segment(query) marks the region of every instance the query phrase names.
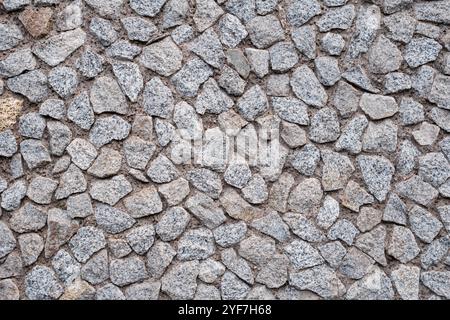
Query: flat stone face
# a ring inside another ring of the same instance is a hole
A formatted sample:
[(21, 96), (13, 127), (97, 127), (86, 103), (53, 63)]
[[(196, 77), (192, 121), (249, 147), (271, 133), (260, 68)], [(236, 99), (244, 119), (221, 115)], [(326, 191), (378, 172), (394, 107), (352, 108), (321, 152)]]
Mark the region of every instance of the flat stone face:
[(59, 300), (402, 300), (436, 300), (449, 298), (450, 206), (450, 67), (450, 1), (376, 0), (78, 0), (2, 0), (0, 35), (0, 299)]

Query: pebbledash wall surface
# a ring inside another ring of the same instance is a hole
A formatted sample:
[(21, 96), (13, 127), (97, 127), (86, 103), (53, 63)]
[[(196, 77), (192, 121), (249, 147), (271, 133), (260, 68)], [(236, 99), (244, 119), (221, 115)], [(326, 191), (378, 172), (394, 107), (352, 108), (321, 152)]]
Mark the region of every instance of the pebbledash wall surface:
[(450, 299), (450, 52), (450, 1), (363, 0), (127, 0), (2, 0), (0, 18), (0, 206), (0, 299)]

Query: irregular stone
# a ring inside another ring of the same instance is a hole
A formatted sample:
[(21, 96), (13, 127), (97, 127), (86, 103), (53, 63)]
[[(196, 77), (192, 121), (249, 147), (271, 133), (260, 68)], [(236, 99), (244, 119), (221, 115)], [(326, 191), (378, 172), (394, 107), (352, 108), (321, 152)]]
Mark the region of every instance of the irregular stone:
[(161, 75), (166, 77), (171, 75), (177, 71), (182, 67), (182, 53), (175, 43), (171, 39), (170, 37), (166, 37), (166, 38), (158, 42), (151, 44), (143, 49), (141, 55), (139, 59), (143, 66)]
[(117, 234), (122, 232), (130, 228), (134, 225), (136, 221), (127, 213), (119, 209), (110, 206), (105, 204), (97, 204), (95, 210), (95, 220), (98, 227), (109, 233), (113, 234)]

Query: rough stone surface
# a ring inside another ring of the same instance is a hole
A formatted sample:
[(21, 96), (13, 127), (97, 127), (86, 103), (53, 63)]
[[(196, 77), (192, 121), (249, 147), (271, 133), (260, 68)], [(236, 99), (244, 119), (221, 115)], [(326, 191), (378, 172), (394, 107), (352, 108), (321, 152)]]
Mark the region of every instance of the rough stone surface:
[(450, 6), (448, 0), (423, 1), (401, 0), (88, 0), (2, 0), (0, 34), (0, 299), (121, 300), (228, 300), (305, 299), (362, 300), (428, 300), (449, 299), (450, 161)]

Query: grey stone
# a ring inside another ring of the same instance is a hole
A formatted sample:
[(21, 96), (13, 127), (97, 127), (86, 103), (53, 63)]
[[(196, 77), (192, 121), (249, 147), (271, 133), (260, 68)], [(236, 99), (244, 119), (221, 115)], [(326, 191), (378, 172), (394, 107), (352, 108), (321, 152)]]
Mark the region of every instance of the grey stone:
[(347, 124), (342, 130), (341, 134), (335, 145), (337, 151), (345, 150), (352, 154), (357, 154), (361, 152), (362, 148), (362, 143), (361, 141), (363, 133), (369, 123), (367, 119), (364, 115), (359, 115), (350, 120)]
[(419, 300), (419, 288), (420, 272), (420, 268), (413, 266), (401, 265), (391, 272), (391, 278), (400, 296), (404, 300)]
[(414, 12), (417, 19), (425, 21), (448, 24), (450, 23), (450, 21), (447, 15), (449, 8), (448, 2), (444, 1), (437, 1), (433, 3), (422, 2), (414, 4)]
[(290, 243), (284, 246), (283, 249), (286, 254), (289, 258), (295, 270), (303, 269), (311, 267), (322, 264), (324, 261), (318, 251), (312, 246), (306, 242), (301, 240), (295, 240)]
[(125, 293), (127, 300), (157, 300), (159, 296), (159, 292), (162, 284), (158, 281), (154, 281), (148, 280), (150, 281), (145, 281), (141, 283), (137, 283), (132, 285), (125, 289)]
[(117, 234), (122, 232), (130, 228), (134, 225), (136, 221), (127, 213), (119, 209), (110, 206), (105, 204), (97, 204), (95, 210), (95, 219), (98, 227), (109, 233), (113, 234)]
[(322, 149), (321, 154), (322, 159), (324, 163), (322, 170), (322, 185), (325, 191), (337, 190), (344, 188), (348, 180), (355, 169), (352, 163), (348, 157), (332, 151), (327, 149)]
[(96, 300), (115, 300), (113, 301), (121, 300), (125, 300), (125, 297), (123, 293), (120, 289), (120, 288), (116, 286), (111, 283), (108, 283), (99, 288), (96, 292), (95, 297)]
[(246, 23), (256, 16), (256, 5), (255, 1), (251, 0), (230, 0), (226, 2), (225, 6), (226, 10), (240, 19), (245, 23)]
[(431, 185), (423, 180), (417, 175), (413, 175), (408, 179), (400, 182), (396, 184), (395, 189), (397, 190), (398, 194), (425, 206), (429, 205), (438, 195), (438, 191)]
[(133, 60), (136, 56), (140, 54), (142, 50), (139, 46), (133, 44), (126, 40), (119, 40), (115, 42), (107, 49), (106, 50), (106, 55), (109, 57), (122, 60)]
[(114, 205), (121, 199), (131, 192), (133, 189), (131, 185), (127, 179), (122, 175), (117, 175), (110, 179), (104, 180), (97, 180), (92, 183), (89, 192), (92, 198), (101, 202), (106, 203), (110, 205)]
[(112, 18), (117, 18), (117, 17), (121, 12), (123, 8), (124, 2), (123, 0), (111, 0), (107, 1), (103, 0), (98, 1), (94, 0), (86, 0), (87, 5), (91, 7), (96, 13), (103, 17)]
[(293, 233), (302, 239), (308, 242), (319, 242), (324, 240), (324, 235), (322, 231), (316, 227), (312, 219), (307, 219), (304, 215), (300, 213), (288, 212), (283, 215), (283, 219), (288, 225)]
[(68, 5), (62, 10), (57, 14), (56, 23), (58, 29), (62, 31), (72, 30), (77, 28), (81, 26), (83, 22), (82, 6), (80, 2), (76, 2)]
[(324, 298), (335, 298), (339, 297), (345, 293), (345, 287), (332, 269), (324, 264), (308, 269), (290, 273), (289, 278), (289, 284), (300, 290), (308, 290), (313, 292)]
[[(90, 93), (90, 99), (94, 112), (97, 113), (112, 112), (122, 114), (126, 114), (128, 110), (128, 106), (125, 98), (118, 84), (114, 79), (107, 77), (98, 77), (95, 81), (91, 88)], [(138, 79), (135, 79), (136, 83), (138, 82)], [(113, 66), (113, 70), (115, 70), (114, 65)]]
[(423, 65), (418, 68), (416, 73), (412, 75), (411, 79), (412, 81), (412, 87), (419, 96), (423, 97), (427, 97), (432, 87), (436, 71), (435, 69), (427, 65)]
[(378, 89), (374, 87), (371, 80), (368, 76), (365, 70), (360, 66), (356, 66), (349, 69), (342, 73), (342, 77), (351, 83), (364, 90), (368, 91), (372, 93), (378, 93), (379, 91)]
[(44, 241), (40, 235), (36, 233), (29, 233), (18, 236), (17, 238), (20, 250), (21, 256), (24, 266), (28, 266), (35, 263), (42, 252), (44, 248)]
[(308, 105), (320, 108), (325, 106), (328, 100), (328, 96), (326, 92), (320, 83), (317, 79), (312, 70), (306, 65), (301, 65), (303, 66), (297, 68), (293, 73), (291, 80), (291, 85), (295, 95), (300, 99), (304, 101)]
[(186, 207), (200, 222), (209, 228), (216, 228), (226, 220), (226, 218), (223, 211), (213, 199), (204, 194), (200, 193), (194, 193), (185, 203)]
[(410, 76), (404, 73), (398, 72), (393, 72), (386, 75), (384, 85), (386, 94), (387, 93), (396, 93), (405, 90), (411, 89), (412, 85), (411, 81)]
[(35, 206), (30, 203), (26, 203), (20, 210), (14, 212), (11, 216), (9, 223), (10, 226), (15, 232), (22, 233), (33, 231), (37, 231), (43, 228), (46, 224), (47, 220), (47, 216), (45, 212), (39, 207)]
[(157, 0), (150, 3), (142, 0), (131, 0), (130, 2), (130, 6), (138, 15), (145, 16), (153, 17), (157, 15), (160, 11), (167, 0)]
[(77, 260), (83, 263), (85, 263), (93, 254), (102, 249), (106, 246), (106, 242), (105, 237), (102, 230), (89, 226), (87, 227), (81, 227), (76, 234), (72, 238), (69, 243), (69, 247)]
[(419, 175), (424, 181), (429, 183), (435, 187), (438, 187), (446, 181), (450, 176), (450, 164), (442, 153), (432, 152), (419, 158)]
[(292, 167), (296, 169), (300, 174), (307, 176), (312, 176), (314, 173), (320, 160), (320, 150), (313, 144), (307, 144), (301, 148), (294, 151), (291, 162)]
[(378, 122), (374, 122), (370, 121), (366, 130), (363, 136), (362, 145), (363, 151), (372, 152), (384, 152), (389, 153), (394, 152), (397, 148), (397, 141), (398, 127), (392, 120), (388, 119)]
[(407, 208), (404, 202), (395, 194), (391, 193), (386, 203), (384, 210), (383, 217), (382, 216), (383, 221), (393, 222), (402, 225), (406, 225), (407, 219)]
[(177, 46), (171, 39), (170, 37), (166, 37), (166, 38), (158, 42), (151, 44), (143, 49), (142, 53), (139, 59), (143, 66), (163, 76), (169, 76), (179, 70), (182, 66), (182, 52)]
[(75, 62), (75, 66), (82, 75), (87, 78), (94, 78), (103, 71), (104, 58), (95, 52), (90, 49), (86, 49)]
[(416, 236), (424, 242), (429, 243), (435, 238), (443, 226), (441, 222), (435, 217), (430, 213), (424, 209), (416, 205), (410, 210), (409, 215), (409, 220), (411, 225), (411, 229)]
[(316, 23), (319, 28), (320, 32), (325, 32), (329, 31), (333, 29), (338, 29), (345, 30), (351, 27), (353, 20), (355, 16), (355, 8), (352, 4), (344, 6), (330, 9), (324, 13), (321, 17)]
[(370, 267), (374, 264), (374, 260), (364, 253), (354, 247), (353, 247), (348, 250), (339, 267), (339, 272), (347, 277), (351, 279), (360, 279), (364, 277), (370, 271)]
[(108, 253), (106, 249), (103, 249), (92, 257), (92, 258), (88, 260), (86, 264), (81, 268), (81, 278), (89, 282), (90, 284), (95, 285), (99, 284), (109, 279), (109, 270)]
[(194, 30), (190, 25), (186, 24), (181, 24), (181, 25), (177, 27), (172, 31), (171, 36), (174, 42), (178, 45), (180, 45), (193, 39), (194, 35)]
[(292, 26), (297, 27), (301, 26), (307, 22), (315, 16), (320, 14), (321, 10), (319, 2), (315, 0), (309, 0), (305, 1), (299, 0), (289, 0), (287, 3), (286, 12), (286, 16), (287, 20)]
[(381, 156), (367, 156), (361, 155), (357, 157), (357, 161), (362, 174), (363, 179), (370, 193), (371, 193), (380, 201), (385, 201), (386, 196), (390, 189), (390, 184), (395, 170), (394, 167), (389, 160)]
[(37, 265), (26, 275), (25, 280), (25, 292), (28, 298), (32, 300), (53, 300), (59, 298), (63, 294), (64, 290), (62, 286), (58, 281), (54, 272), (50, 268), (41, 265)]
[(265, 234), (270, 236), (279, 241), (282, 242), (288, 239), (290, 234), (289, 233), (289, 228), (283, 221), (276, 211), (270, 211), (266, 216), (256, 219), (252, 221), (251, 226), (257, 230)]
[(55, 66), (66, 60), (69, 55), (70, 55), (85, 43), (86, 37), (86, 33), (82, 29), (78, 28), (76, 29), (60, 33), (37, 43), (32, 49), (33, 53), (46, 63), (51, 66)]
[(368, 94), (366, 93), (361, 96), (360, 105), (361, 109), (373, 120), (378, 120), (390, 117), (397, 113), (398, 109), (398, 105), (393, 97), (373, 94)]
[(251, 42), (259, 49), (267, 48), (276, 42), (281, 41), (285, 39), (284, 31), (279, 21), (276, 16), (272, 15), (268, 15), (264, 16), (258, 16), (250, 20), (246, 25)]
[(162, 22), (162, 26), (164, 29), (179, 25), (185, 22), (190, 9), (190, 3), (186, 0), (168, 0), (163, 10)]
[(225, 224), (220, 226), (214, 229), (213, 233), (216, 243), (223, 247), (229, 247), (241, 241), (244, 237), (247, 231), (247, 225), (242, 221), (237, 223)]
[(254, 276), (251, 268), (245, 259), (238, 256), (234, 249), (230, 248), (231, 249), (226, 249), (221, 252), (221, 259), (223, 263), (227, 268), (229, 270), (235, 274), (240, 278), (249, 284), (254, 284)]
[(410, 229), (402, 226), (398, 226), (394, 225), (390, 239), (387, 248), (387, 253), (391, 256), (403, 263), (407, 263), (413, 259), (419, 254), (420, 250), (417, 244), (413, 234)]
[(12, 232), (6, 223), (5, 223), (1, 221), (0, 224), (0, 257), (2, 258), (6, 256), (11, 252), (13, 251), (16, 246), (16, 240)]
[(416, 158), (422, 154), (412, 142), (408, 140), (404, 140), (400, 145), (400, 149), (397, 157), (396, 166), (396, 171), (401, 175), (405, 176), (409, 174), (413, 170), (416, 165)]
[(349, 220), (345, 219), (340, 219), (329, 229), (328, 234), (328, 238), (331, 240), (336, 240), (338, 239), (344, 241), (348, 245), (352, 245), (355, 238), (360, 232), (358, 230)]
[(280, 72), (285, 72), (289, 70), (298, 63), (299, 59), (298, 54), (297, 56), (296, 50), (293, 43), (285, 41), (281, 41), (271, 46), (269, 50), (271, 66), (272, 70)]
[(250, 288), (246, 283), (241, 280), (233, 273), (229, 272), (225, 272), (225, 273), (220, 284), (221, 295), (223, 300), (229, 300), (244, 299), (247, 295), (250, 290)]
[(170, 182), (179, 177), (179, 172), (175, 166), (168, 158), (161, 154), (151, 162), (148, 168), (147, 173), (151, 180), (157, 183), (165, 183)]
[(336, 269), (341, 263), (347, 252), (346, 248), (342, 245), (340, 241), (333, 241), (319, 246), (318, 249), (321, 255), (329, 264), (332, 268)]
[(27, 197), (36, 203), (41, 204), (50, 204), (52, 199), (53, 192), (56, 190), (58, 183), (57, 181), (41, 176), (37, 176), (32, 179), (28, 187), (27, 193)]
[(322, 37), (321, 42), (321, 46), (323, 51), (332, 56), (339, 56), (344, 48), (345, 44), (345, 41), (342, 36), (336, 33), (328, 32)]
[(384, 25), (388, 28), (388, 37), (396, 41), (400, 41), (404, 43), (408, 43), (412, 39), (415, 29), (417, 21), (407, 12), (401, 11), (385, 17), (383, 21)]
[(309, 136), (311, 140), (317, 143), (325, 143), (335, 141), (339, 138), (340, 134), (340, 126), (336, 112), (332, 109), (327, 107), (316, 112), (311, 119), (310, 127), (309, 132)]
[(115, 140), (117, 141), (124, 140), (129, 134), (131, 129), (131, 125), (126, 121), (122, 118), (116, 115), (106, 117), (102, 118), (98, 118), (95, 122), (89, 134), (89, 141), (93, 144), (98, 148)]
[(217, 261), (212, 258), (207, 258), (209, 259), (204, 260), (200, 263), (199, 270), (199, 274), (198, 276), (201, 281), (208, 283), (213, 283), (221, 276), (222, 276), (226, 269), (224, 265), (221, 263)]
[(448, 271), (430, 271), (426, 272), (421, 272), (421, 282), (427, 287), (437, 294), (443, 296), (447, 299), (450, 297), (450, 293), (449, 289), (448, 284), (450, 280), (450, 275)]
[(430, 113), (429, 115), (432, 120), (442, 129), (447, 132), (450, 132), (450, 126), (448, 121), (450, 118), (450, 111), (439, 108), (433, 108)]
[(55, 68), (54, 68), (49, 72), (48, 77), (48, 82), (52, 89), (62, 98), (66, 98), (74, 94), (77, 88), (78, 84), (78, 78), (76, 73), (74, 69), (68, 67), (60, 66)]
[(201, 32), (210, 27), (215, 23), (220, 16), (224, 14), (224, 12), (220, 6), (216, 2), (212, 0), (200, 0), (196, 2), (196, 10), (193, 19), (196, 25), (197, 29)]
[(144, 280), (148, 277), (146, 269), (145, 264), (139, 257), (128, 257), (130, 258), (116, 259), (112, 260), (109, 267), (110, 271), (110, 275), (112, 283), (119, 286), (123, 286)]
[(196, 111), (201, 114), (205, 113), (205, 111), (210, 113), (219, 114), (226, 111), (232, 107), (234, 103), (232, 99), (222, 92), (215, 80), (211, 78), (203, 84), (202, 92), (198, 96), (195, 105)]
[(161, 277), (176, 255), (176, 251), (175, 251), (170, 244), (160, 241), (157, 241), (150, 249), (147, 255), (147, 267), (149, 275), (154, 278), (158, 278)]
[(424, 119), (424, 110), (423, 105), (414, 100), (415, 99), (404, 97), (406, 98), (402, 98), (399, 108), (399, 112), (400, 120), (403, 125), (411, 125), (422, 122)]
[(22, 115), (19, 119), (19, 132), (21, 136), (29, 138), (40, 139), (42, 138), (46, 125), (45, 119), (37, 113), (33, 112)]
[(420, 258), (422, 268), (427, 269), (432, 266), (436, 265), (443, 260), (448, 251), (450, 247), (450, 239), (447, 237), (443, 237), (436, 239), (429, 244), (425, 249)]
[(3, 51), (11, 49), (17, 46), (23, 39), (23, 35), (21, 31), (17, 25), (9, 23), (10, 24), (3, 23), (1, 24), (0, 25), (0, 36), (2, 40), (1, 39), (0, 46), (0, 51)]
[(17, 144), (16, 139), (13, 133), (10, 129), (9, 129), (0, 133), (0, 156), (3, 157), (9, 157), (13, 156), (16, 152), (18, 148), (17, 149)]
[(83, 194), (74, 195), (69, 197), (66, 202), (67, 206), (67, 211), (69, 215), (73, 218), (84, 218), (89, 216), (93, 214), (93, 209), (91, 199), (88, 193), (81, 193)]
[(0, 75), (3, 77), (11, 77), (16, 76), (28, 70), (34, 70), (37, 66), (37, 62), (32, 53), (30, 49), (22, 49), (11, 53), (7, 57), (0, 61)]
[(171, 90), (162, 82), (160, 78), (156, 77), (147, 82), (143, 93), (144, 101), (144, 109), (147, 114), (164, 118), (170, 117), (174, 107), (174, 102)]
[(128, 242), (131, 247), (136, 253), (140, 255), (144, 255), (150, 248), (153, 244), (155, 239), (155, 228), (151, 225), (142, 225), (132, 229), (126, 234), (126, 238)]
[(434, 61), (437, 57), (442, 48), (442, 47), (437, 41), (424, 37), (415, 37), (406, 45), (404, 53), (404, 58), (407, 63), (411, 68), (415, 68), (430, 62)]
[(223, 44), (231, 48), (237, 47), (241, 41), (247, 37), (248, 33), (246, 29), (237, 17), (231, 14), (225, 14), (219, 21), (218, 26), (218, 30), (220, 39)]
[(335, 199), (328, 195), (327, 195), (324, 200), (323, 205), (318, 212), (316, 219), (317, 223), (321, 228), (326, 229), (327, 229), (333, 225), (333, 224), (339, 216), (340, 212), (339, 204)]
[(374, 202), (373, 196), (368, 193), (362, 188), (354, 180), (350, 180), (345, 188), (344, 192), (341, 196), (341, 200), (343, 205), (353, 211), (358, 212), (360, 207), (365, 204), (369, 204)]
[(29, 169), (32, 169), (43, 166), (51, 162), (51, 158), (47, 148), (43, 145), (41, 141), (32, 139), (24, 140), (20, 143), (20, 151), (24, 160), (25, 160)]
[(377, 262), (383, 266), (387, 266), (387, 261), (385, 255), (385, 250), (386, 228), (382, 225), (381, 225), (366, 233), (359, 235), (355, 242), (355, 246), (375, 260)]
[(356, 20), (355, 25), (355, 30), (352, 36), (350, 41), (349, 46), (347, 53), (347, 59), (352, 59), (356, 58), (361, 54), (367, 52), (372, 43), (375, 39), (377, 32), (380, 27), (381, 23), (381, 15), (380, 8), (375, 5), (368, 5), (366, 6), (361, 6), (358, 11)]
[(100, 153), (90, 167), (87, 172), (92, 175), (98, 177), (103, 178), (112, 176), (118, 173), (121, 167), (122, 163), (122, 155), (117, 151), (113, 149), (107, 147), (103, 147), (100, 152)]
[(57, 121), (47, 121), (47, 128), (49, 135), (49, 140), (50, 152), (55, 155), (59, 156), (63, 155), (66, 148), (72, 140), (72, 132), (69, 127), (61, 122)]
[(54, 255), (59, 249), (63, 245), (73, 236), (79, 227), (79, 225), (77, 221), (71, 219), (67, 212), (57, 208), (53, 208), (48, 211), (47, 224), (48, 226), (47, 231), (47, 235), (44, 250), (45, 248), (45, 257), (48, 258)]
[(339, 68), (338, 61), (332, 57), (322, 56), (314, 59), (315, 67), (318, 76), (318, 80), (325, 86), (331, 86), (335, 84), (341, 77), (341, 73)]
[(365, 277), (360, 280), (355, 282), (349, 287), (345, 296), (346, 300), (389, 300), (393, 299), (394, 295), (394, 291), (392, 287), (391, 281), (387, 275), (379, 268), (375, 266), (371, 270)]
[(66, 251), (64, 249), (60, 249), (55, 255), (52, 260), (52, 266), (56, 273), (59, 279), (66, 285), (72, 283), (80, 274), (81, 265)]
[(161, 290), (169, 295), (173, 299), (192, 299), (194, 296), (196, 291), (197, 285), (196, 279), (197, 279), (199, 271), (199, 261), (187, 261), (175, 265), (162, 277), (161, 282), (162, 283)]
[(79, 138), (75, 138), (69, 145), (67, 148), (67, 151), (71, 157), (71, 161), (82, 170), (87, 170), (91, 165), (97, 156), (98, 154), (94, 146), (89, 142), (83, 139)]
[(91, 106), (89, 99), (88, 92), (84, 91), (76, 96), (68, 106), (67, 115), (68, 119), (75, 123), (76, 125), (85, 130), (89, 130), (93, 124), (95, 119), (94, 112)]
[(398, 70), (401, 64), (402, 60), (402, 55), (400, 51), (395, 44), (394, 44), (388, 39), (385, 36), (381, 35), (375, 42), (372, 46), (369, 52), (369, 70), (374, 73), (379, 74), (385, 74), (394, 71)]
[(30, 102), (34, 103), (38, 103), (43, 101), (48, 97), (49, 91), (47, 85), (47, 76), (40, 70), (33, 70), (14, 77), (9, 78), (6, 82), (8, 88), (12, 91), (20, 94), (26, 97)]
[(166, 210), (159, 221), (156, 225), (156, 232), (162, 241), (171, 241), (177, 238), (183, 233), (187, 226), (190, 220), (190, 216), (188, 212), (184, 209), (180, 207), (173, 207)]
[(450, 80), (450, 76), (445, 76), (441, 74), (437, 74), (435, 78), (432, 85), (430, 93), (428, 97), (428, 100), (434, 103), (439, 107), (445, 109), (450, 109), (449, 96)]
[(195, 57), (190, 60), (173, 76), (172, 76), (171, 80), (178, 92), (184, 96), (191, 97), (195, 96), (201, 84), (205, 82), (213, 74), (213, 70), (204, 62), (200, 59)]
[(310, 25), (307, 25), (292, 29), (291, 36), (293, 41), (297, 49), (304, 55), (309, 59), (314, 59), (316, 56), (316, 28)]
[(144, 42), (148, 42), (153, 37), (157, 34), (158, 30), (156, 26), (151, 22), (139, 17), (134, 17), (125, 17), (120, 20), (123, 26), (127, 33), (129, 40), (134, 40)]
[(215, 253), (214, 238), (212, 233), (210, 230), (203, 228), (197, 229), (192, 229), (185, 232), (181, 237), (178, 242), (178, 246), (177, 255), (178, 259), (182, 261), (189, 260), (200, 260), (205, 259)]

